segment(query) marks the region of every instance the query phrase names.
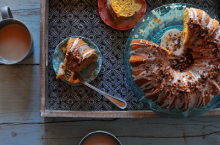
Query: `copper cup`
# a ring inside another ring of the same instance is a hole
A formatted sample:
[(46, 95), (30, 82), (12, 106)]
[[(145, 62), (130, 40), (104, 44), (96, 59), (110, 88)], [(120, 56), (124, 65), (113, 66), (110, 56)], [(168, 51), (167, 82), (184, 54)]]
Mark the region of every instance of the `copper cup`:
[(0, 29), (1, 29), (6, 26), (8, 25), (15, 24), (16, 24), (23, 27), (24, 28), (28, 31), (30, 38), (30, 42), (31, 40), (30, 44), (29, 49), (25, 56), (19, 60), (13, 61), (6, 60), (0, 57), (0, 63), (7, 64), (15, 64), (20, 62), (24, 60), (30, 56), (32, 54), (33, 50), (33, 38), (30, 32), (30, 31), (26, 25), (22, 22), (16, 19), (14, 19), (10, 9), (8, 6), (3, 6), (5, 7), (2, 7), (1, 11), (2, 19), (4, 20), (0, 21)]

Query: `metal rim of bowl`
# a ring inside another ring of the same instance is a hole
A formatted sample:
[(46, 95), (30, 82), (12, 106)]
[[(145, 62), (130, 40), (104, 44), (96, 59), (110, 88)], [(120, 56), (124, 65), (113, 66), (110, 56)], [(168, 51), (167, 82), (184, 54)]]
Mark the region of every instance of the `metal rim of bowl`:
[(114, 135), (108, 132), (99, 130), (97, 131), (91, 132), (84, 136), (80, 142), (79, 145), (83, 145), (83, 144), (87, 139), (93, 135), (98, 134), (103, 134), (107, 135), (111, 137), (116, 141), (118, 145), (122, 145), (122, 144), (118, 138)]

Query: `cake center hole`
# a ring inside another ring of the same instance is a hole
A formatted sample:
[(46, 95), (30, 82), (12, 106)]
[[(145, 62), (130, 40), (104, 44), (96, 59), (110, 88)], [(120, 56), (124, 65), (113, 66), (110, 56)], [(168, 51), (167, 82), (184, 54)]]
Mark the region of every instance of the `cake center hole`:
[(194, 62), (194, 60), (192, 54), (188, 52), (189, 53), (185, 53), (179, 56), (176, 56), (174, 55), (173, 59), (170, 59), (170, 64), (172, 65), (170, 65), (173, 69), (178, 70), (181, 72), (182, 72), (191, 66)]

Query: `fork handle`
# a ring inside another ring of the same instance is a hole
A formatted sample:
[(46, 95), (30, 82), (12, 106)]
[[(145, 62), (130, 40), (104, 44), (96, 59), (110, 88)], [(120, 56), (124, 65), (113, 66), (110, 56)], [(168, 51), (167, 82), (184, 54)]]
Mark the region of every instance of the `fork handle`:
[(128, 106), (127, 105), (126, 101), (121, 99), (108, 94), (95, 87), (90, 84), (86, 82), (82, 82), (83, 84), (89, 87), (103, 95), (118, 107), (122, 109), (124, 109)]

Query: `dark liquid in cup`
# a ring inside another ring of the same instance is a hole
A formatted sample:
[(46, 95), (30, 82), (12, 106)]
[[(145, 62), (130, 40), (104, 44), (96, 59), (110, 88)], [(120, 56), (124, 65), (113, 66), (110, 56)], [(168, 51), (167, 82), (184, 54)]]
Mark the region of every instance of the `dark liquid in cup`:
[(28, 53), (31, 41), (31, 39), (29, 33), (26, 29), (19, 25), (15, 24), (11, 24), (6, 26), (1, 29), (0, 30), (0, 57), (6, 60), (11, 61), (16, 61), (20, 60)]

